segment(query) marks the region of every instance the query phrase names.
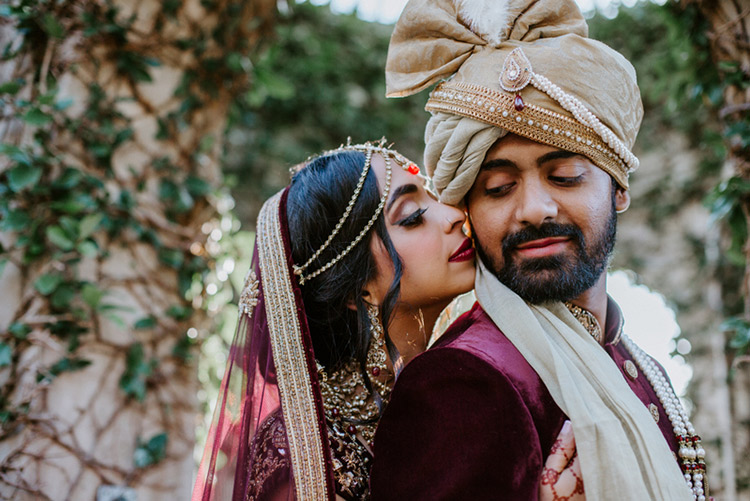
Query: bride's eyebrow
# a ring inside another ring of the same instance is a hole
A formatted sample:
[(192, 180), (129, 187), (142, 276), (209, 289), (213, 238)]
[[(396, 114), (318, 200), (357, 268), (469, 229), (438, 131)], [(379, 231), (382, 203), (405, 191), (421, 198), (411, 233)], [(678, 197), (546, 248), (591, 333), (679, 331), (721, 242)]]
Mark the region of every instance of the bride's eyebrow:
[(417, 192), (418, 188), (416, 184), (407, 184), (401, 185), (394, 189), (387, 204), (386, 211), (390, 211), (391, 208), (398, 198), (403, 195)]

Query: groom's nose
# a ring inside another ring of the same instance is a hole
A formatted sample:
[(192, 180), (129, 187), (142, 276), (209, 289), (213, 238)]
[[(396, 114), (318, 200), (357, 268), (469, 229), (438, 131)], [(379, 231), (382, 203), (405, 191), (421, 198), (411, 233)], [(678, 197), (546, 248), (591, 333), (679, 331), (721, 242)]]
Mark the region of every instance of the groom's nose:
[(540, 179), (530, 179), (526, 178), (517, 185), (515, 216), (518, 222), (524, 225), (528, 224), (537, 227), (556, 218), (558, 213), (558, 207), (556, 202), (551, 195)]

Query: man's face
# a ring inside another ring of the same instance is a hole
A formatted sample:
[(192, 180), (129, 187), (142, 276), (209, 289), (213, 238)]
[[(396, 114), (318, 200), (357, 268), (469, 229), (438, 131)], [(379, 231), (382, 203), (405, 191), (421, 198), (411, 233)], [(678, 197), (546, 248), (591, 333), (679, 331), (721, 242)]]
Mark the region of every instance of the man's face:
[(629, 193), (619, 188), (614, 191), (610, 176), (584, 156), (538, 143), (515, 135), (508, 135), (495, 143), (486, 156), (480, 172), (466, 200), (476, 246), (483, 261), (499, 280), (524, 299), (535, 304), (549, 300), (570, 300), (576, 298), (595, 284), (605, 270), (614, 245), (616, 226), (616, 211), (628, 208)]

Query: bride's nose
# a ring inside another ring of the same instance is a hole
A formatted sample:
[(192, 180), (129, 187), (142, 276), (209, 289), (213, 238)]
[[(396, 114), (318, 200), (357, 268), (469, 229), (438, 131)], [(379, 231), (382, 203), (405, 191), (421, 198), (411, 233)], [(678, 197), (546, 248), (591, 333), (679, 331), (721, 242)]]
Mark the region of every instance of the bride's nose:
[(463, 226), (466, 219), (465, 213), (459, 209), (448, 205), (440, 204), (441, 207), (444, 211), (444, 231), (448, 234)]

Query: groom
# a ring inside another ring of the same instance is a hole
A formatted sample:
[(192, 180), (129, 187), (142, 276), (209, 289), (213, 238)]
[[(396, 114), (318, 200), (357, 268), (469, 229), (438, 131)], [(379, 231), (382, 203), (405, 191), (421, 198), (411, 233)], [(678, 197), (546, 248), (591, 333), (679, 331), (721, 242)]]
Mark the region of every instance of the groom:
[(386, 72), (390, 96), (409, 96), (447, 77), (432, 92), (426, 108), (433, 114), (426, 131), (425, 163), (443, 202), (465, 206), (479, 257), (476, 288), (478, 303), (450, 327), (432, 349), (413, 360), (401, 373), (376, 434), (371, 485), (373, 499), (536, 499), (539, 483), (551, 480), (541, 470), (565, 419), (572, 421), (587, 499), (663, 500), (706, 499), (704, 450), (661, 369), (624, 334), (621, 310), (606, 293), (606, 268), (615, 243), (616, 214), (629, 206), (628, 176), (639, 164), (631, 149), (641, 122), (642, 108), (633, 68), (619, 53), (587, 37), (587, 25), (572, 0), (498, 1), (410, 0), (393, 33)]

